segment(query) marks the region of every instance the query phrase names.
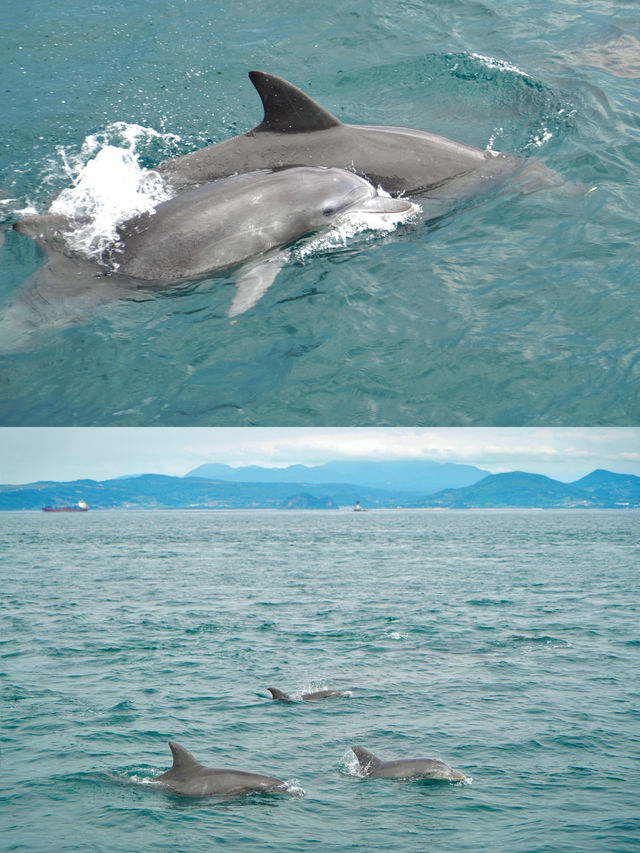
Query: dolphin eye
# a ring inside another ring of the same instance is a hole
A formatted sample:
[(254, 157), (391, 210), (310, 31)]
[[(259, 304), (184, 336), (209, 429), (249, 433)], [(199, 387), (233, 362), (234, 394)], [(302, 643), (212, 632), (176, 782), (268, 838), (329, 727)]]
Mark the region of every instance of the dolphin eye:
[(336, 212), (336, 208), (330, 206), (325, 208), (322, 212), (323, 217), (329, 218), (330, 217), (334, 216)]

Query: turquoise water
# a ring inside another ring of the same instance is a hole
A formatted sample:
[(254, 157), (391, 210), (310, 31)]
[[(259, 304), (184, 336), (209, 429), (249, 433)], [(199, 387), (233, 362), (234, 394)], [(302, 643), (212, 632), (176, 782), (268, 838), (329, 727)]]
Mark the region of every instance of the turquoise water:
[[(640, 845), (638, 745), (640, 740), (637, 513), (620, 511), (294, 512), (166, 512), (47, 516), (36, 513), (2, 514), (1, 546), (2, 849), (28, 851), (212, 850), (354, 850), (630, 853)], [(183, 745), (206, 764), (269, 772), (303, 789), (300, 797), (247, 797), (233, 801), (179, 798), (147, 783), (170, 765), (169, 738)], [(467, 784), (435, 784), (359, 778), (350, 745), (359, 744), (384, 757), (437, 756), (472, 778)], [(284, 705), (268, 698), (268, 685), (293, 693), (326, 686), (350, 692), (348, 698)]]
[[(3, 60), (0, 120), (0, 218), (7, 227), (26, 209), (45, 210), (53, 197), (73, 184), (94, 156), (110, 146), (134, 152), (142, 169), (251, 128), (261, 120), (261, 104), (246, 75), (252, 67), (282, 75), (299, 86), (346, 122), (416, 126), (473, 144), (537, 158), (567, 184), (594, 187), (591, 193), (573, 196), (559, 189), (523, 196), (511, 190), (491, 195), (434, 223), (400, 228), (395, 233), (315, 254), (286, 266), (261, 302), (231, 325), (226, 314), (233, 292), (232, 279), (214, 279), (139, 302), (74, 303), (57, 294), (30, 300), (37, 330), (18, 348), (0, 355), (0, 423), (26, 425), (307, 425), (392, 424), (427, 425), (638, 424), (638, 271), (640, 16), (637, 3), (600, 0), (548, 2), (353, 0), (341, 3), (145, 0), (136, 3), (27, 0), (4, 5), (0, 49)], [(0, 299), (6, 308), (41, 262), (29, 240), (9, 232), (0, 253)]]

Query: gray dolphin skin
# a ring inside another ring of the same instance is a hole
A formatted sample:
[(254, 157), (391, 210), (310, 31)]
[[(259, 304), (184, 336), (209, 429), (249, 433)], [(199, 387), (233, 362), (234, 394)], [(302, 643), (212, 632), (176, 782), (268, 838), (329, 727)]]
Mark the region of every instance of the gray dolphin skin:
[(197, 279), (209, 274), (233, 267), (329, 225), (346, 212), (359, 212), (380, 215), (409, 212), (413, 207), (409, 201), (381, 195), (371, 184), (354, 173), (335, 168), (300, 167), (275, 171), (265, 170), (238, 175), (211, 183), (175, 197), (159, 205), (153, 214), (138, 219), (120, 229), (119, 246), (109, 257), (118, 273), (144, 280), (172, 283)]
[(50, 260), (37, 277), (39, 303), (59, 302), (64, 296), (94, 291), (97, 301), (145, 289), (159, 289), (234, 269), (236, 292), (228, 315), (233, 318), (251, 308), (269, 288), (288, 257), (278, 249), (310, 233), (332, 226), (341, 215), (361, 212), (371, 218), (371, 224), (420, 210), (409, 201), (384, 195), (357, 174), (336, 168), (300, 167), (274, 171), (263, 170), (219, 180), (183, 193), (158, 205), (153, 213), (140, 216), (120, 226), (117, 243), (103, 254), (103, 266), (68, 254), (64, 234), (74, 229), (74, 222), (54, 213), (28, 217), (14, 224), (15, 231), (33, 238)]
[(329, 166), (352, 170), (392, 194), (406, 193), (426, 197), (438, 197), (465, 190), (515, 171), (525, 162), (512, 155), (486, 151), (425, 131), (403, 127), (344, 124), (303, 92), (282, 78), (253, 70), (249, 76), (263, 103), (264, 119), (259, 125), (243, 134), (161, 164), (158, 170), (178, 192), (225, 176), (268, 168), (304, 165)]
[(298, 697), (292, 697), (276, 688), (269, 687), (268, 690), (271, 694), (273, 699), (288, 702), (293, 702), (299, 699), (310, 702), (321, 700), (327, 698), (334, 698), (344, 696), (339, 691), (327, 689), (303, 694)]
[(173, 742), (168, 742), (173, 756), (173, 764), (170, 770), (153, 779), (180, 794), (193, 797), (218, 796), (236, 796), (249, 793), (288, 793), (287, 786), (283, 781), (271, 776), (256, 773), (224, 768), (211, 768), (203, 766), (184, 748)]
[(400, 759), (389, 761), (383, 761), (367, 750), (358, 746), (353, 746), (352, 749), (358, 760), (362, 771), (365, 776), (373, 778), (420, 779), (429, 779), (455, 782), (466, 780), (465, 775), (453, 769), (445, 763), (436, 759), (425, 758), (407, 759)]

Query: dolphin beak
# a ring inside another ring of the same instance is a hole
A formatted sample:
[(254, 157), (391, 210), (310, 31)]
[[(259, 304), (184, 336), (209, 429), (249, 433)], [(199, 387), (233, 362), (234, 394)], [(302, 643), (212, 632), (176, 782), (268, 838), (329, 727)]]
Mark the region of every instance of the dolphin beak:
[(416, 207), (408, 199), (402, 198), (395, 198), (388, 196), (378, 195), (363, 202), (360, 209), (367, 212), (385, 214), (396, 213), (400, 214), (409, 212)]

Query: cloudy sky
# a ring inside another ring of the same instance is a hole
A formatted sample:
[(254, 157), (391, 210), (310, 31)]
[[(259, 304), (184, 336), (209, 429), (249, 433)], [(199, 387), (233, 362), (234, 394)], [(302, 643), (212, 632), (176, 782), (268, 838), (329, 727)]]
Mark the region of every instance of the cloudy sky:
[(216, 462), (235, 466), (255, 464), (281, 467), (297, 463), (312, 465), (339, 459), (380, 460), (417, 459), (474, 464), (493, 473), (515, 469), (544, 474), (566, 482), (577, 479), (595, 468), (640, 475), (640, 428), (247, 428), (6, 428), (0, 428), (0, 483), (17, 484), (41, 480), (104, 479), (130, 474), (151, 473), (182, 475), (203, 463)]

